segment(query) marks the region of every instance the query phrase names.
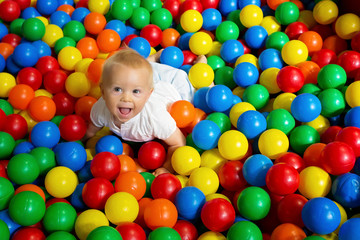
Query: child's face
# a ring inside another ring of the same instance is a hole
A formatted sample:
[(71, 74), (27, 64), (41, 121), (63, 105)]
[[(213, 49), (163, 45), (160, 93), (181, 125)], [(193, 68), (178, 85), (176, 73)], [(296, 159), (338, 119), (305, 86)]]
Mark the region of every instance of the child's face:
[(111, 79), (107, 79), (102, 88), (103, 99), (105, 100), (107, 107), (112, 115), (121, 123), (125, 123), (126, 122), (138, 114), (143, 108), (151, 94), (153, 89), (152, 88), (151, 79), (149, 75), (150, 74), (148, 70), (144, 68), (135, 69), (127, 66), (117, 66), (113, 68), (111, 75)]

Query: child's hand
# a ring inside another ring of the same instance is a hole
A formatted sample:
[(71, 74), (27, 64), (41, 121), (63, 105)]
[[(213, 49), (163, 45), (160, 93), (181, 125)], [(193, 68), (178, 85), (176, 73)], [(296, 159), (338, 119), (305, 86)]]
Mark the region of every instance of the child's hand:
[(170, 171), (163, 167), (156, 169), (153, 173), (153, 174), (155, 177), (164, 173), (170, 173)]

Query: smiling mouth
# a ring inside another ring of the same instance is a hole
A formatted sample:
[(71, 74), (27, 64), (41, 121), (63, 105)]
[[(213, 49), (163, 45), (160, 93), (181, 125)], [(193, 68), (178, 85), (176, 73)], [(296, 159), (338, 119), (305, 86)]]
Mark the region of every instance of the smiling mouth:
[(126, 116), (127, 116), (131, 113), (132, 109), (130, 108), (119, 108), (119, 111), (121, 115)]

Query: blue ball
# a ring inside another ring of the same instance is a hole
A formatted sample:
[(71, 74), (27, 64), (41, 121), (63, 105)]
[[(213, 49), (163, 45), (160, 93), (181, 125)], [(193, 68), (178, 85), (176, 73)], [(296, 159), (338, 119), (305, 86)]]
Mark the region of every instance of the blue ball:
[(18, 229), (23, 226), (18, 224), (14, 221), (13, 221), (9, 215), (8, 209), (1, 211), (0, 212), (0, 220), (4, 221), (8, 227), (11, 236), (17, 229)]
[(209, 89), (206, 94), (206, 102), (209, 107), (214, 111), (221, 112), (228, 110), (232, 105), (233, 101), (233, 95), (231, 89), (224, 85), (215, 85), (214, 87), (210, 88)]
[(211, 31), (216, 30), (216, 29), (220, 24), (222, 21), (222, 16), (219, 10), (212, 8), (207, 8), (209, 9), (205, 9), (202, 13), (203, 23), (202, 28), (206, 30)]
[(238, 0), (238, 5), (240, 10), (241, 9), (248, 5), (255, 5), (259, 7), (260, 7), (261, 3), (261, 0)]
[(32, 41), (32, 45), (36, 48), (38, 53), (38, 57), (40, 58), (44, 56), (51, 56), (52, 52), (50, 46), (41, 40), (38, 40), (33, 42)]
[(183, 64), (184, 60), (184, 56), (181, 50), (177, 47), (173, 46), (168, 46), (170, 47), (166, 47), (162, 52), (160, 56), (160, 63), (165, 64), (171, 66), (175, 68), (178, 68)]
[(74, 6), (74, 1), (72, 0), (56, 0), (58, 1), (58, 5), (60, 6), (65, 4), (69, 5)]
[(241, 98), (238, 96), (233, 94), (232, 98), (233, 98), (232, 104), (230, 108), (225, 111), (221, 112), (227, 115), (228, 116), (229, 116), (231, 109), (235, 104), (242, 102)]
[(52, 148), (59, 142), (60, 138), (60, 131), (57, 125), (54, 123), (50, 121), (43, 121), (38, 123), (33, 127), (33, 128), (31, 132), (31, 138), (32, 144), (36, 147), (43, 147)]
[(13, 59), (13, 54), (9, 55), (6, 61), (6, 67), (7, 71), (13, 75), (16, 75), (22, 68), (22, 67), (16, 64)]
[(260, 68), (263, 71), (269, 68), (277, 68), (281, 69), (285, 64), (283, 60), (282, 59), (280, 51), (276, 49), (268, 48), (270, 49), (265, 49), (260, 55), (258, 60)]
[(257, 49), (264, 47), (265, 45), (268, 34), (265, 28), (261, 26), (257, 25), (255, 26), (249, 27), (245, 33), (245, 40), (247, 44), (250, 48)]
[(203, 120), (198, 123), (197, 123), (193, 129), (192, 134), (192, 138), (195, 145), (201, 149), (205, 150), (209, 150), (215, 148), (221, 135), (221, 131), (218, 125), (214, 122), (210, 120)]
[(115, 19), (110, 21), (106, 24), (105, 29), (110, 29), (116, 31), (119, 35), (122, 41), (126, 36), (126, 26), (122, 21)]
[(250, 185), (255, 186), (262, 187), (266, 185), (266, 175), (268, 171), (273, 165), (273, 161), (266, 156), (261, 154), (255, 154), (246, 159), (244, 163), (242, 170), (243, 175), (245, 179)]
[(259, 76), (259, 72), (256, 66), (251, 63), (247, 62), (240, 62), (235, 68), (233, 74), (233, 78), (236, 84), (241, 87), (245, 88), (256, 83), (258, 80)]
[(79, 170), (83, 168), (86, 162), (87, 158), (87, 154), (85, 148), (80, 144), (76, 142), (63, 142), (65, 143), (61, 143), (56, 147), (55, 154), (56, 161), (58, 165), (67, 167), (74, 171), (74, 172)]
[(189, 41), (191, 37), (194, 33), (190, 32), (186, 32), (188, 33), (185, 33), (179, 37), (178, 43), (178, 47), (182, 50), (190, 50), (189, 45)]
[(41, 15), (50, 15), (54, 12), (55, 12), (59, 5), (57, 0), (37, 0), (36, 4), (36, 8)]
[(198, 108), (202, 110), (207, 114), (212, 112), (213, 110), (207, 105), (206, 100), (206, 95), (210, 87), (204, 87), (200, 88), (195, 92), (193, 102), (195, 108)]
[(36, 8), (32, 7), (28, 7), (24, 9), (21, 13), (20, 17), (26, 20), (26, 19), (33, 18), (41, 16), (41, 15), (37, 10)]
[(223, 16), (227, 16), (229, 13), (238, 9), (238, 0), (220, 0), (219, 5), (218, 3), (218, 8), (221, 13)]
[(34, 66), (37, 62), (39, 58), (38, 49), (30, 43), (20, 43), (14, 50), (13, 55), (13, 59), (16, 64), (21, 67), (30, 67)]
[(314, 120), (320, 115), (322, 108), (320, 100), (314, 95), (309, 93), (304, 93), (295, 97), (291, 104), (291, 112), (294, 118), (299, 121), (302, 122), (309, 122)]
[(199, 218), (201, 213), (201, 210), (206, 201), (206, 199), (204, 193), (199, 189), (190, 185), (179, 190), (176, 195), (175, 200), (175, 205), (178, 211), (179, 217), (181, 217), (189, 221), (195, 220)]
[(59, 26), (61, 28), (63, 28), (65, 24), (71, 21), (71, 19), (70, 15), (63, 11), (54, 11), (56, 12), (52, 13), (49, 20), (50, 20), (50, 24), (53, 24)]
[(85, 185), (85, 183), (81, 183), (76, 186), (75, 190), (70, 197), (70, 202), (73, 207), (79, 210), (83, 210), (87, 208), (86, 204), (83, 202), (82, 195), (82, 191)]
[(183, 70), (184, 71), (188, 74), (192, 66), (193, 65), (185, 64), (187, 65), (182, 65), (179, 69)]
[(347, 112), (345, 116), (344, 121), (346, 127), (350, 126), (354, 126), (360, 128), (360, 106), (359, 106), (352, 108)]
[(360, 218), (353, 218), (349, 219), (341, 225), (338, 235), (339, 239), (344, 240), (356, 240), (360, 239), (360, 234), (359, 230), (360, 226)]
[(140, 34), (140, 31), (135, 28), (134, 28), (131, 26), (126, 25), (126, 36), (133, 34), (138, 35)]
[(249, 110), (240, 115), (237, 122), (237, 129), (241, 132), (249, 139), (253, 139), (259, 136), (263, 132), (267, 129), (267, 123), (266, 119), (262, 113), (253, 110)]
[(34, 150), (35, 146), (33, 144), (27, 141), (23, 141), (25, 142), (22, 142), (16, 145), (16, 146), (13, 151), (13, 155), (16, 155), (22, 153), (30, 153), (33, 148)]
[(334, 231), (339, 225), (341, 220), (341, 216), (340, 211), (336, 204), (331, 200), (327, 198), (323, 197), (319, 197), (308, 200), (303, 207), (301, 214), (305, 226), (311, 231), (318, 234), (328, 234)]
[(135, 50), (141, 55), (145, 58), (146, 58), (150, 55), (151, 49), (150, 43), (144, 38), (140, 37), (136, 37), (132, 39), (131, 39), (129, 43), (129, 47)]
[(340, 204), (345, 207), (351, 208), (355, 208), (360, 206), (360, 176), (356, 174), (352, 173), (345, 173), (345, 174), (338, 176), (333, 182), (332, 189), (332, 193), (334, 197), (335, 200)]
[(3, 72), (5, 68), (6, 64), (5, 58), (0, 54), (0, 72)]
[(242, 44), (242, 43), (237, 40), (233, 39), (231, 39), (226, 41), (222, 44), (222, 45), (220, 49), (220, 54), (223, 60), (229, 63), (235, 63), (238, 58), (244, 54), (244, 48)]
[(83, 168), (80, 169), (77, 174), (79, 181), (80, 182), (86, 182), (93, 178), (94, 178), (91, 172), (90, 165), (91, 167), (91, 161), (87, 161), (83, 167)]
[(83, 23), (84, 23), (84, 20), (86, 16), (90, 13), (90, 9), (89, 11), (88, 9), (83, 7), (78, 7), (80, 8), (76, 8), (73, 12), (71, 16), (71, 20), (75, 20), (80, 22)]
[(0, 41), (1, 41), (3, 37), (9, 33), (8, 28), (2, 23), (0, 23)]
[(123, 152), (123, 146), (121, 140), (117, 137), (112, 135), (108, 135), (99, 139), (96, 144), (95, 147), (96, 154), (100, 153), (101, 152), (111, 152), (115, 154), (116, 155), (121, 155)]

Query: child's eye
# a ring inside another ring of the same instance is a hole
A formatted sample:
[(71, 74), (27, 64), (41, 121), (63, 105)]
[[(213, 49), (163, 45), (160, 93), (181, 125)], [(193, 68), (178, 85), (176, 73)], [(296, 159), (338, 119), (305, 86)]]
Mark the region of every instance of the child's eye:
[(136, 89), (132, 91), (134, 92), (132, 93), (139, 94), (140, 92), (140, 90)]
[(120, 87), (115, 87), (114, 90), (116, 92), (121, 92), (122, 91)]

